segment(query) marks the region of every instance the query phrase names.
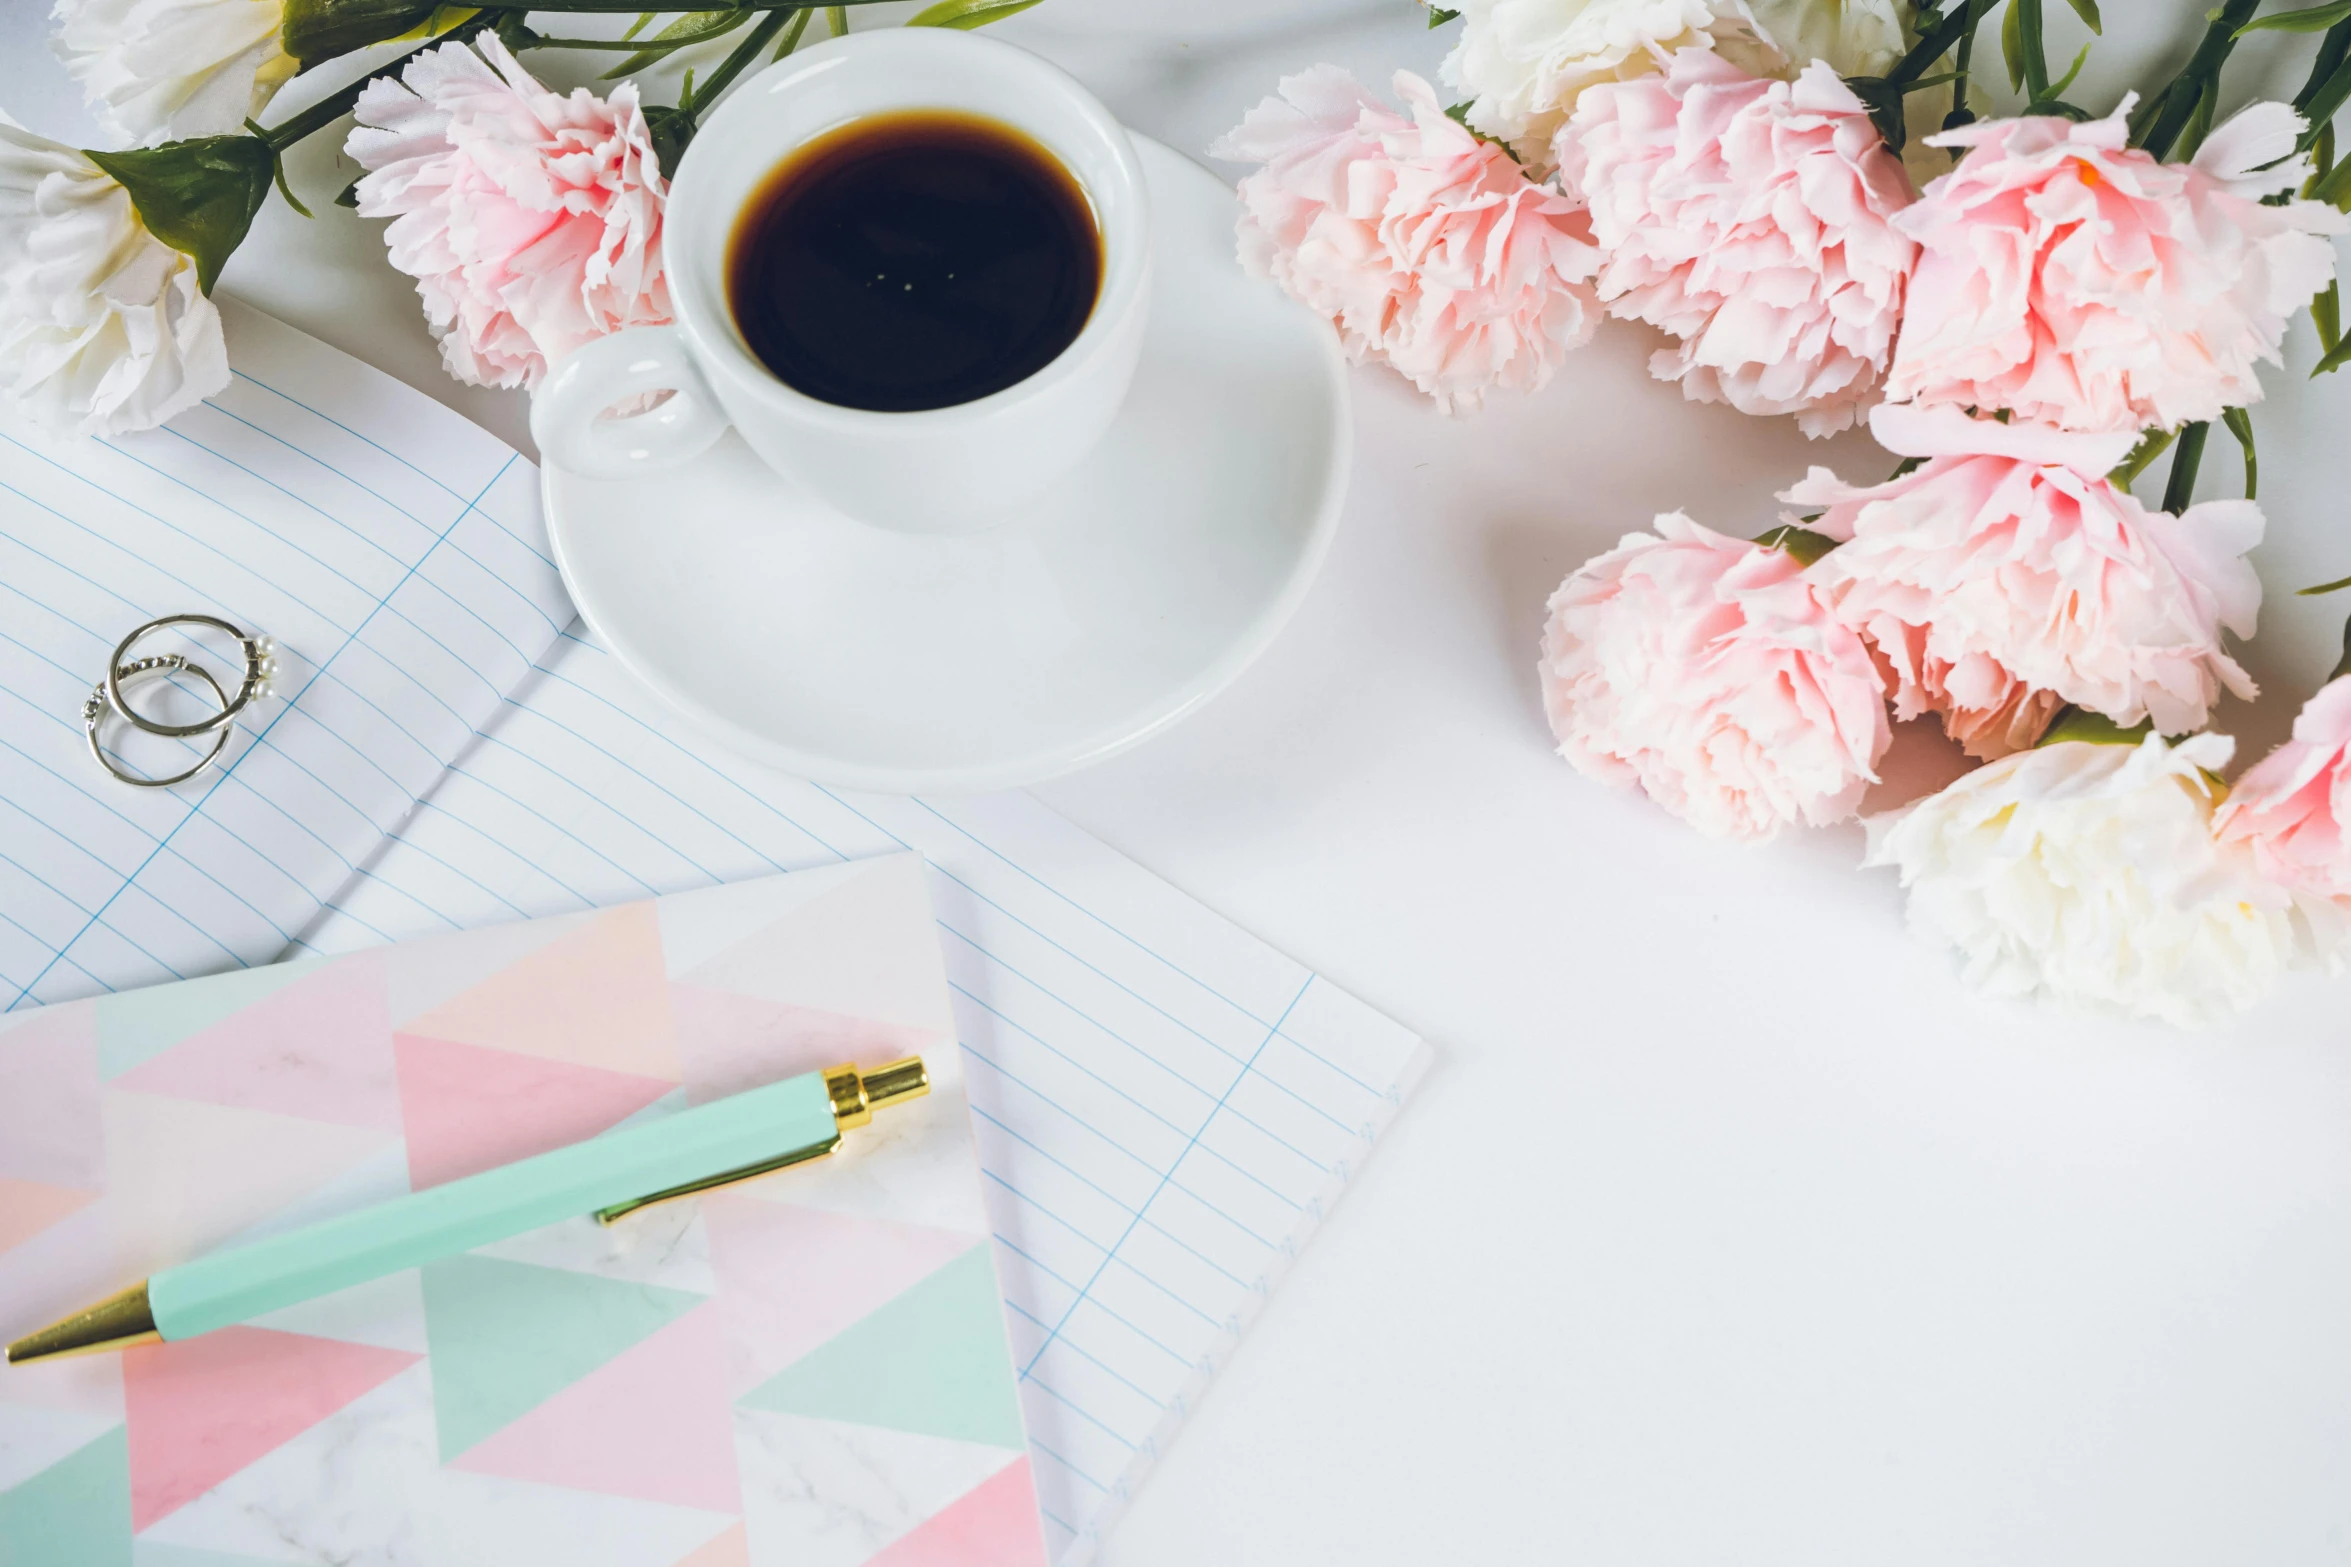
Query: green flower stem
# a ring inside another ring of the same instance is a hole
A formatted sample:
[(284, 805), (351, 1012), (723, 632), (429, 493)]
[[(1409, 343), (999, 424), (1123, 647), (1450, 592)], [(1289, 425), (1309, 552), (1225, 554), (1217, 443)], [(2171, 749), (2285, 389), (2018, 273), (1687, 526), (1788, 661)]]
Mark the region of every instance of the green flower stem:
[(2248, 410), (2242, 406), (2225, 409), (2222, 420), (2240, 444), (2244, 465), (2244, 498), (2249, 500), (2257, 499), (2258, 463), (2255, 434)]
[(1943, 123), (1943, 129), (1950, 130), (1973, 122), (1975, 117), (1966, 104), (1974, 44), (1981, 21), (1992, 0), (1966, 0), (1963, 16), (1963, 28), (1958, 37), (1953, 83), (1952, 108)]
[(2020, 50), (2021, 84), (2029, 103), (2039, 104), (2050, 96), (2044, 36), (2044, 23), (2041, 0), (2010, 0), (2012, 13), (2016, 18)]
[(2211, 12), (2207, 30), (2193, 55), (2177, 76), (2143, 106), (2134, 118), (2132, 142), (2159, 159), (2167, 157), (2202, 101), (2209, 81), (2214, 81), (2234, 47), (2238, 31), (2251, 19), (2261, 0), (2225, 0), (2218, 10)]
[[(806, 0), (660, 0), (652, 8), (662, 13), (748, 11), (789, 11), (801, 9)], [(641, 14), (648, 8), (646, 0), (544, 0), (531, 0), (528, 11), (550, 14)], [(845, 5), (876, 4), (882, 0), (842, 0)]]
[(1942, 13), (1933, 19), (1921, 33), (1919, 39), (1883, 80), (1890, 86), (1900, 88), (1922, 76), (1934, 62), (1942, 57), (1965, 32), (1971, 31), (1980, 14), (1976, 4), (1970, 3), (1955, 11)]
[(427, 41), (390, 64), (371, 73), (284, 122), (259, 133), (261, 138), (274, 152), (280, 154), (304, 138), (331, 125), (352, 111), (365, 88), (376, 80), (398, 75), (421, 54), (450, 42), (465, 42), (496, 25), (500, 13), (487, 9), (444, 34)]
[(2346, 622), (2343, 659), (2335, 666), (2329, 677), (2329, 682), (2351, 675), (2351, 622)]
[(719, 66), (681, 101), (678, 109), (690, 120), (697, 120), (774, 41), (801, 8), (772, 11), (733, 49)]
[(2205, 422), (2196, 422), (2183, 426), (2177, 436), (2177, 449), (2161, 507), (2163, 511), (2176, 515), (2183, 513), (2191, 502), (2198, 471), (2211, 426)]

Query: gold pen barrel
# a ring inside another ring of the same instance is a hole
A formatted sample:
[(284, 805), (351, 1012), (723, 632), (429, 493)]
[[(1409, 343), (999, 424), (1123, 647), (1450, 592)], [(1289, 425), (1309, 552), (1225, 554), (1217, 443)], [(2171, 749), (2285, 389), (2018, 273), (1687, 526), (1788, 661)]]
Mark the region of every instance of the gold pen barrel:
[(827, 1069), (824, 1075), (838, 1126), (844, 1131), (868, 1125), (875, 1111), (928, 1095), (927, 1069), (920, 1057), (907, 1057), (862, 1074), (854, 1065)]

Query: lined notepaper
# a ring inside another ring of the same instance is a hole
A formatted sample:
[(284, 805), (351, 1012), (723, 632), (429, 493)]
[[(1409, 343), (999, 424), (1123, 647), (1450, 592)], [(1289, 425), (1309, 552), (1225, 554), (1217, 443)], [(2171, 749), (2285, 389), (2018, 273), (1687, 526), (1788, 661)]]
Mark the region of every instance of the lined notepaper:
[[(234, 381), (166, 428), (120, 438), (65, 441), (0, 423), (0, 1011), (266, 961), (278, 957), (529, 671), (571, 612), (545, 550), (533, 470), (493, 437), (413, 391), (262, 315), (223, 300)], [(81, 710), (116, 641), (146, 619), (184, 611), (214, 614), (279, 642), (281, 699), (252, 709), (216, 771), (171, 791), (136, 790), (107, 777), (86, 753)]]
[(1168, 1440), (1425, 1066), (1426, 1050), (1412, 1035), (1020, 794), (942, 801), (838, 793), (738, 762), (665, 715), (606, 651), (573, 626), (304, 941), (325, 951), (478, 922), (545, 914), (914, 847), (931, 860), (940, 935), (955, 1000), (1039, 1488), (1059, 1562), (1077, 1567)]

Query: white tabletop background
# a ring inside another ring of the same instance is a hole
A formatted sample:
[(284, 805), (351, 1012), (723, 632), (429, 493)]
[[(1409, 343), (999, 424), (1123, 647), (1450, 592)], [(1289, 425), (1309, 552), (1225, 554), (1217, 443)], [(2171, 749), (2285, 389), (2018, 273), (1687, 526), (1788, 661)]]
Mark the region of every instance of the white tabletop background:
[[(1356, 373), (1358, 458), (1343, 531), (1318, 587), (1270, 653), (1227, 694), (1165, 737), (1039, 794), (1100, 836), (1431, 1038), (1443, 1060), (1107, 1545), (1110, 1567), (1567, 1562), (1685, 1567), (2333, 1563), (2351, 1551), (2351, 982), (2306, 981), (2234, 1026), (2196, 1036), (1978, 1000), (1904, 930), (1891, 873), (1857, 871), (1858, 828), (1746, 848), (1704, 842), (1644, 804), (1585, 782), (1552, 754), (1536, 701), (1533, 645), (1546, 595), (1573, 565), (1663, 508), (1746, 534), (1773, 521), (1770, 494), (1818, 459), (1873, 479), (1888, 461), (1860, 438), (1809, 446), (1789, 424), (1691, 407), (1644, 375), (1644, 332), (1612, 323), (1547, 393), (1448, 421), (1379, 370)], [(1408, 0), (1051, 0), (999, 31), (1066, 64), (1139, 128), (1194, 154), (1288, 70), (1328, 58), (1376, 80), (1398, 65), (1430, 72), (1446, 41)], [(2222, 723), (2265, 749), (2330, 665), (2350, 599), (2291, 600), (2286, 589), (2351, 573), (2351, 375), (2310, 384), (2306, 328), (2257, 414), (2271, 536), (2256, 557), (2272, 594), (2249, 662), (2273, 695)], [(458, 407), (528, 449), (523, 400), (450, 383), (372, 225), (322, 203), (352, 175), (319, 137), (292, 164), (322, 218), (308, 223), (273, 202), (225, 286)], [(2183, 58), (2203, 0), (2108, 0), (2109, 31), (2076, 96), (2088, 104)], [(63, 75), (39, 47), (41, 0), (0, 0), (0, 108), (61, 137), (89, 134)], [(1950, 771), (1938, 740), (1906, 735), (1911, 780)], [(2234, 494), (2236, 450), (2216, 432), (2204, 491)], [(2080, 28), (2052, 4), (2053, 53), (2068, 59)], [(551, 79), (589, 61), (535, 56)]]

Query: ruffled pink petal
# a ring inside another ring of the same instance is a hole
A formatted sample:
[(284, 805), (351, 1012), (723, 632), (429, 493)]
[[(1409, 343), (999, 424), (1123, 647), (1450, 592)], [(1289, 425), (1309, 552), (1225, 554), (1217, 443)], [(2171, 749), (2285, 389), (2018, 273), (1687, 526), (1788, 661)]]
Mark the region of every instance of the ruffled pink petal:
[(553, 364), (585, 342), (629, 326), (665, 323), (672, 317), (660, 250), (666, 190), (633, 85), (623, 83), (607, 101), (580, 89), (567, 96), (550, 92), (527, 73), (493, 34), (469, 47), (454, 43), (418, 56), (398, 80), (373, 81), (360, 96), (346, 151), (368, 171), (357, 190), (361, 216), (392, 218), (385, 237), (392, 265), (414, 278), (448, 370), (461, 381), (496, 386), (533, 386)]

